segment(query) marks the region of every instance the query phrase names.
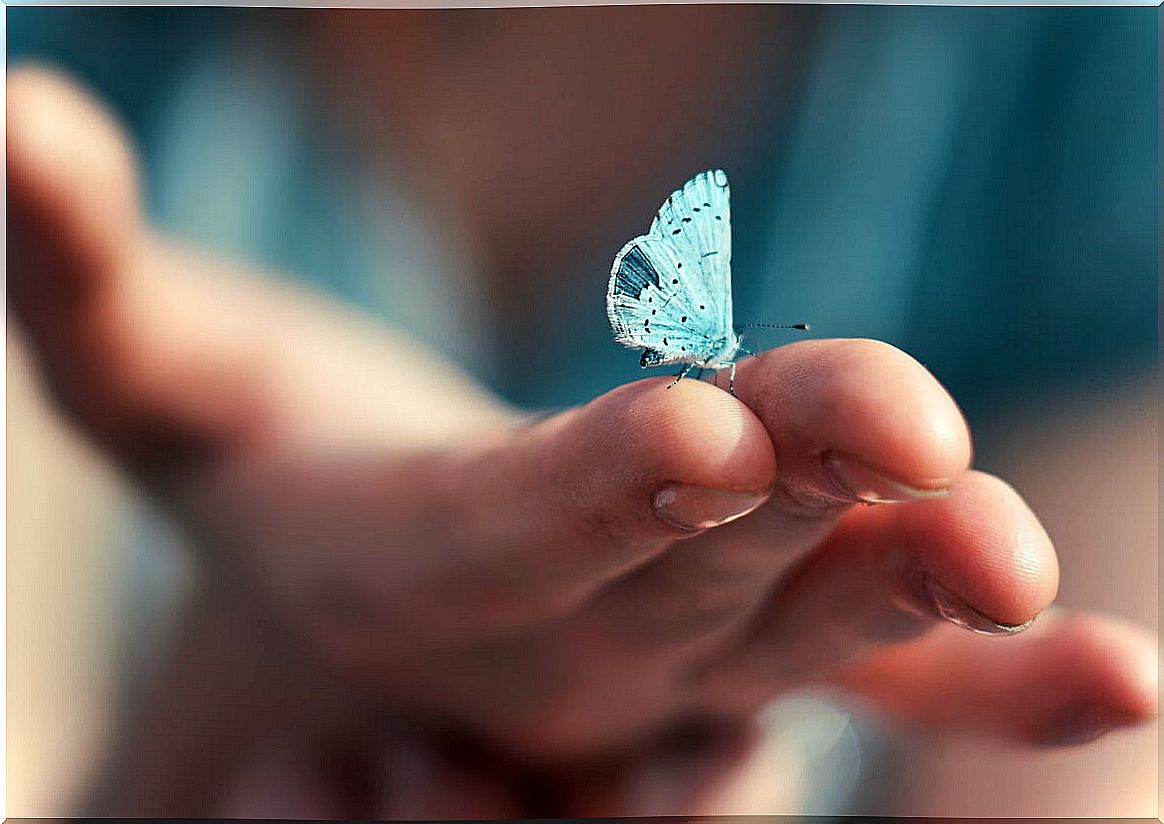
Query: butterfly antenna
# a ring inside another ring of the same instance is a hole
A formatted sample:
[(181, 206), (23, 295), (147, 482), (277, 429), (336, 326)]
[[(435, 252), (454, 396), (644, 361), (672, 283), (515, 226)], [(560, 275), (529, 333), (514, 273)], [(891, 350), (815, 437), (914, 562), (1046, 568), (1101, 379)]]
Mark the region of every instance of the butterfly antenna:
[(810, 331), (811, 326), (807, 323), (801, 323), (786, 325), (779, 325), (775, 324), (750, 322), (742, 324), (741, 329), (746, 328), (790, 329), (804, 331)]

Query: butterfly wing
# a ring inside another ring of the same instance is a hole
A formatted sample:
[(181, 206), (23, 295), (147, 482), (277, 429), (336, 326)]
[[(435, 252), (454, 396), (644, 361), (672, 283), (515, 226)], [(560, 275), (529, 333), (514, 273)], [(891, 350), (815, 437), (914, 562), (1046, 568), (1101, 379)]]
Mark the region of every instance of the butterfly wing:
[(669, 240), (682, 250), (684, 258), (696, 261), (698, 265), (698, 278), (688, 271), (685, 281), (691, 291), (701, 291), (705, 304), (715, 307), (717, 319), (714, 330), (717, 336), (727, 335), (732, 329), (730, 190), (726, 174), (723, 170), (709, 170), (695, 176), (670, 196), (660, 209), (650, 228), (650, 233)]
[(608, 314), (618, 342), (631, 347), (647, 350), (643, 360), (644, 365), (686, 362), (696, 363), (709, 358), (715, 342), (704, 326), (715, 321), (711, 305), (697, 295), (689, 294), (681, 276), (695, 264), (683, 259), (676, 245), (652, 235), (645, 235), (634, 239), (624, 246), (614, 261), (608, 295)]
[(645, 349), (642, 365), (673, 363), (709, 363), (714, 359), (725, 337), (731, 336), (730, 229), (729, 193), (726, 176), (722, 171), (709, 171), (696, 176), (665, 201), (647, 234), (627, 243), (616, 257), (611, 272), (607, 298), (608, 314), (618, 342), (631, 347)]

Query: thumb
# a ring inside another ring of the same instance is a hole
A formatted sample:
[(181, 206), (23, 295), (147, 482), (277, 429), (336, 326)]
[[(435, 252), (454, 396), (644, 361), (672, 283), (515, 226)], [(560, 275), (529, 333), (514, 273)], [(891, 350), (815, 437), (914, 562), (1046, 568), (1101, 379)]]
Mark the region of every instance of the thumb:
[(136, 170), (128, 144), (106, 111), (57, 72), (28, 66), (9, 73), (7, 87), (8, 194), (12, 273), (8, 283), (17, 311), (29, 326), (41, 326), (59, 314), (79, 310), (105, 288), (116, 270), (122, 267), (140, 232)]
[(238, 374), (244, 335), (229, 329), (223, 300), (193, 271), (190, 263), (153, 238), (141, 219), (137, 176), (132, 148), (110, 112), (62, 75), (44, 67), (23, 67), (10, 72), (7, 83), (7, 147), (10, 241), (8, 295), (50, 390), (75, 421), (134, 470), (147, 472), (200, 460), (239, 432), (243, 381)]
[(26, 66), (10, 73), (7, 83), (6, 129), (11, 262), (9, 289), (16, 311), (42, 347), (56, 347), (56, 336), (91, 332), (91, 323), (77, 329), (76, 321), (92, 320), (91, 306), (107, 292), (138, 238), (140, 229), (136, 172), (129, 146), (109, 115), (95, 101), (52, 70)]

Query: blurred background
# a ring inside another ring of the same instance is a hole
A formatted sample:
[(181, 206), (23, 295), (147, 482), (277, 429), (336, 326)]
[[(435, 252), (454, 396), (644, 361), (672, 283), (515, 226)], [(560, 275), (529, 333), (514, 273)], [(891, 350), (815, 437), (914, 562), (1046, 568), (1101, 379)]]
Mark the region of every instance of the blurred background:
[[(188, 242), (284, 273), (376, 314), (458, 362), (505, 399), (533, 409), (573, 405), (640, 375), (638, 355), (614, 345), (605, 316), (604, 293), (611, 258), (626, 239), (645, 228), (663, 196), (701, 168), (723, 166), (732, 180), (736, 321), (811, 322), (814, 337), (879, 337), (915, 355), (953, 392), (975, 432), (977, 465), (1011, 480), (1047, 525), (1062, 558), (1061, 604), (1105, 610), (1157, 628), (1157, 27), (1154, 9), (1026, 9), (770, 6), (661, 6), (438, 11), (8, 8), (9, 65), (34, 59), (72, 72), (121, 116), (140, 149), (148, 211), (154, 224)], [(190, 574), (180, 541), (50, 409), (34, 379), (16, 328), (8, 327), (8, 813), (17, 816), (65, 815), (96, 771), (116, 720), (165, 642), (166, 618)], [(885, 811), (930, 815), (1144, 815), (1157, 778), (1155, 729), (1113, 737), (1082, 753), (1032, 754), (971, 742), (927, 743), (925, 759), (913, 759), (914, 742), (887, 739), (873, 724), (820, 707), (789, 706), (774, 721), (824, 738), (853, 775), (803, 802), (810, 812), (838, 811), (864, 791)], [(868, 788), (869, 758), (886, 747), (893, 752), (892, 785)], [(852, 731), (855, 756), (837, 750), (837, 724)]]

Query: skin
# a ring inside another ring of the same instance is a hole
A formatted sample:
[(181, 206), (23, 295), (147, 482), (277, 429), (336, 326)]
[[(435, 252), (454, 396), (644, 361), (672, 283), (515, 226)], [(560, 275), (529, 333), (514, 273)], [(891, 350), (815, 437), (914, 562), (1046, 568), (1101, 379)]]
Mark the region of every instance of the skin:
[(840, 689), (908, 724), (1042, 747), (1077, 741), (1077, 721), (1094, 718), (1097, 735), (1156, 716), (1155, 646), (1144, 631), (1093, 613), (1048, 622), (1010, 639), (1051, 605), (1059, 581), (1055, 550), (1034, 514), (1006, 482), (971, 468), (970, 435), (953, 399), (908, 355), (874, 340), (796, 342), (740, 363), (734, 397), (713, 385), (660, 378), (630, 383), (577, 408), (532, 422), (414, 343), (283, 282), (183, 248), (152, 230), (140, 217), (133, 151), (103, 106), (52, 71), (25, 68), (8, 78), (9, 297), (45, 381), (61, 409), (195, 537), (202, 574), (160, 675), (111, 752), (93, 815), (319, 814), (337, 816), (519, 817), (525, 815), (649, 815), (724, 811), (724, 795), (757, 755), (755, 715), (773, 696), (808, 684)]

